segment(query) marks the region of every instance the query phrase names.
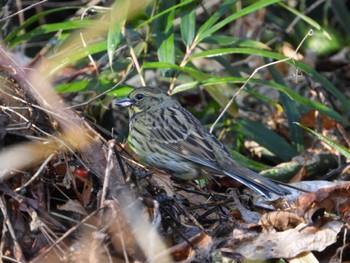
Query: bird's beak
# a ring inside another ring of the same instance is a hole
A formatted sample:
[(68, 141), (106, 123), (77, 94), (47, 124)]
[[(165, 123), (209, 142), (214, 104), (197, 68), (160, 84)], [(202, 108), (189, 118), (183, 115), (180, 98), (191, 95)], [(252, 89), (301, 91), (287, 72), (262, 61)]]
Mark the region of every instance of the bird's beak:
[(131, 100), (127, 97), (126, 97), (122, 99), (116, 100), (115, 105), (121, 106), (124, 107), (129, 107), (133, 105), (133, 101)]

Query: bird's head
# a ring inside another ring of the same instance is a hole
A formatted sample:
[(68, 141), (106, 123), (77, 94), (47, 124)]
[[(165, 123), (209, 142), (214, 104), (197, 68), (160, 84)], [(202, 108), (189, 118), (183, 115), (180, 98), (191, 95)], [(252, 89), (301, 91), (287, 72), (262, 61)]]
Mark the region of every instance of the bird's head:
[(116, 101), (116, 105), (128, 108), (130, 115), (150, 110), (160, 109), (160, 108), (173, 106), (178, 104), (178, 102), (170, 97), (169, 95), (159, 88), (144, 87), (138, 88), (133, 90), (128, 96), (122, 99)]

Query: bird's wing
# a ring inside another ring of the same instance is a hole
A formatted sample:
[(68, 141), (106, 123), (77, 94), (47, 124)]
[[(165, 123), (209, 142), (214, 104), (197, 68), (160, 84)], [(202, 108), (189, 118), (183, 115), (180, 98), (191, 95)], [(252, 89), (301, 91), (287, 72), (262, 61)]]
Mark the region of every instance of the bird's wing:
[[(290, 192), (267, 179), (246, 168), (241, 166), (231, 158), (228, 152), (222, 144), (218, 141), (216, 137), (209, 133), (193, 115), (185, 109), (181, 107), (165, 108), (161, 112), (163, 121), (161, 126), (153, 126), (150, 132), (149, 141), (162, 145), (163, 150), (170, 151), (180, 157), (188, 160), (202, 166), (209, 168), (214, 173), (228, 176), (264, 195), (269, 197), (269, 192), (273, 192), (283, 195)], [(226, 159), (226, 162), (219, 159)], [(226, 167), (222, 167), (224, 163)]]
[(153, 126), (149, 133), (149, 141), (162, 145), (163, 149), (170, 151), (178, 156), (207, 167), (216, 171), (220, 171), (222, 172), (216, 155), (212, 143), (208, 138), (212, 137), (213, 141), (218, 144), (216, 145), (222, 148), (223, 157), (229, 157), (229, 154), (220, 142), (206, 130), (203, 127), (197, 119), (190, 113), (182, 107), (175, 107), (164, 109), (160, 112), (162, 116), (162, 122), (160, 122), (159, 126)]

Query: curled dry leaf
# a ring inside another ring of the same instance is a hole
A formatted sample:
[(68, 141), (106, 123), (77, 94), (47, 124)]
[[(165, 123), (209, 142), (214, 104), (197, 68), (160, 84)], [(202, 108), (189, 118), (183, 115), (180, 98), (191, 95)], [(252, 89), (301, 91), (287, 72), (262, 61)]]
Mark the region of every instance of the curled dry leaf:
[(275, 228), (276, 230), (283, 231), (289, 229), (295, 228), (299, 224), (304, 222), (303, 218), (291, 211), (272, 211), (274, 212), (267, 213), (262, 216), (260, 220), (261, 225), (265, 228)]
[(326, 224), (319, 229), (312, 227), (305, 227), (305, 225), (301, 224), (297, 228), (288, 230), (281, 232), (272, 232), (260, 234), (254, 240), (250, 240), (240, 245), (235, 252), (239, 253), (248, 259), (253, 260), (265, 260), (273, 258), (291, 258), (296, 256), (305, 251), (321, 251), (330, 245), (336, 242), (337, 236), (343, 225), (341, 222), (333, 221)]
[(189, 239), (189, 242), (185, 241), (169, 249), (169, 254), (172, 255), (172, 256), (175, 261), (179, 261), (192, 262), (192, 260), (194, 260), (196, 255), (201, 255), (205, 258), (208, 258), (209, 253), (212, 248), (213, 241), (211, 237), (207, 235), (204, 231), (203, 231)]
[(297, 214), (303, 216), (309, 209), (316, 207), (325, 208), (326, 212), (330, 212), (338, 214), (343, 216), (348, 214), (350, 206), (350, 183), (346, 183), (346, 184), (334, 186), (335, 187), (322, 188), (315, 192), (309, 193), (304, 194), (299, 197), (297, 201)]

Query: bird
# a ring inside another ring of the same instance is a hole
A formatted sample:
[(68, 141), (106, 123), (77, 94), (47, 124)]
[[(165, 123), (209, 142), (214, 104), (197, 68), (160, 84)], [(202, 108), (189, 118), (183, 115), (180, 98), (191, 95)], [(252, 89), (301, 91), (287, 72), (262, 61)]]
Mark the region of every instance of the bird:
[(183, 180), (193, 180), (218, 176), (220, 177), (227, 176), (237, 181), (265, 197), (271, 197), (270, 193), (274, 193), (280, 196), (291, 194), (288, 190), (274, 182), (241, 165), (231, 157), (229, 153), (222, 143), (212, 134), (206, 129), (202, 125), (199, 120), (195, 117), (178, 102), (174, 97), (169, 95), (160, 88), (146, 86), (133, 89), (127, 97), (116, 100), (115, 104), (128, 109), (129, 119), (129, 132), (128, 141), (131, 147), (144, 162), (148, 165), (159, 169), (165, 171), (175, 178)]

